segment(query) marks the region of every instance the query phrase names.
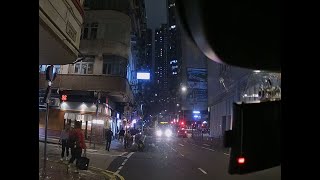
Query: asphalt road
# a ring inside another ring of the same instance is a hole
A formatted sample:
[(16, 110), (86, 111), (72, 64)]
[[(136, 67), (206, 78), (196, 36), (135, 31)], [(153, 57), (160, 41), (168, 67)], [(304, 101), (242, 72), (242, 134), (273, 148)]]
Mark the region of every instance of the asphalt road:
[(195, 179), (212, 180), (281, 180), (281, 167), (277, 167), (254, 173), (245, 175), (230, 175), (227, 173), (229, 156), (225, 151), (216, 150), (206, 144), (195, 144), (182, 138), (167, 138), (147, 137), (145, 142), (146, 147), (144, 152), (133, 152), (125, 156), (118, 157), (109, 165), (108, 170), (118, 173), (126, 180), (197, 180)]

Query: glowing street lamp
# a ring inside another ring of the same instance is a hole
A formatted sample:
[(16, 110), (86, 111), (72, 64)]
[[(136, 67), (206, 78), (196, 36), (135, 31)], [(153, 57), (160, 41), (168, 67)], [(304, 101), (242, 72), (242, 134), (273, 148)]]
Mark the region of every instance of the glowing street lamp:
[(186, 86), (182, 86), (181, 88), (182, 92), (186, 92), (187, 91), (187, 87)]

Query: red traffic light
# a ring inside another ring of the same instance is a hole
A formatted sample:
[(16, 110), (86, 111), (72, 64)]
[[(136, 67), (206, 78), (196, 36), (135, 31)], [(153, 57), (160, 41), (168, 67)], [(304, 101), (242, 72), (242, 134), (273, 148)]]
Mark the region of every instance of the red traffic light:
[(239, 157), (238, 160), (238, 164), (244, 164), (245, 162), (245, 158), (243, 157)]

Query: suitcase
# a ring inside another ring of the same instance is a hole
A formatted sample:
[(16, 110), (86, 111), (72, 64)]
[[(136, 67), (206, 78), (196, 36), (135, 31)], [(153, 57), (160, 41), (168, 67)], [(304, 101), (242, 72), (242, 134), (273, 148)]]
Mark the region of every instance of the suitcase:
[(86, 157), (80, 157), (76, 162), (76, 167), (80, 170), (88, 170), (90, 159)]

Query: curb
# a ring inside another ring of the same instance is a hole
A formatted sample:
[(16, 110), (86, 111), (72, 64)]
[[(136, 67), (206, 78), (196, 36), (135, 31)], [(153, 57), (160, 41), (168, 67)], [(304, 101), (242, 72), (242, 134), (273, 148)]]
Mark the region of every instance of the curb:
[(114, 171), (104, 170), (99, 168), (93, 167), (89, 167), (89, 169), (93, 169), (97, 171), (101, 171), (101, 173), (105, 174), (107, 176), (112, 180), (117, 180), (117, 179), (121, 180), (125, 180), (122, 176), (117, 173), (113, 172)]
[[(117, 178), (121, 180), (125, 180), (124, 179), (121, 175), (117, 174), (114, 174), (116, 173), (108, 170), (104, 170), (96, 167), (89, 166), (89, 170), (99, 173), (103, 174), (104, 175), (106, 179), (113, 180), (117, 180)], [(61, 162), (56, 160), (46, 160), (49, 161), (56, 163), (60, 163), (61, 165)]]

